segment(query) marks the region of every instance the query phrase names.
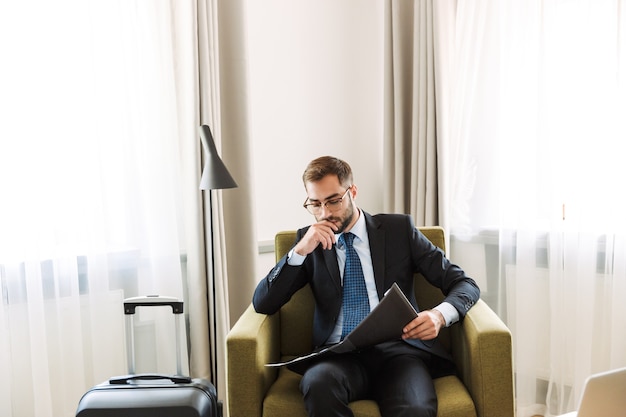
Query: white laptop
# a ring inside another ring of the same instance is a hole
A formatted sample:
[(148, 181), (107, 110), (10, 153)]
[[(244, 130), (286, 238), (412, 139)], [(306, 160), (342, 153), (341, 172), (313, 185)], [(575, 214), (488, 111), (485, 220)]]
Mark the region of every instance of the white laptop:
[(586, 380), (579, 406), (578, 412), (574, 412), (563, 415), (560, 417), (622, 417), (626, 416), (626, 368), (622, 368), (592, 375)]

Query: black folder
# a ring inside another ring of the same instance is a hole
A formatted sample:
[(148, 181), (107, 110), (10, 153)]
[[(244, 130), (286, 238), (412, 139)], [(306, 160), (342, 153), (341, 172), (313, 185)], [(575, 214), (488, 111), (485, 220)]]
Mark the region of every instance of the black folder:
[(288, 361), (266, 364), (269, 367), (277, 367), (286, 366), (295, 372), (302, 373), (313, 359), (326, 355), (344, 353), (371, 346), (388, 341), (400, 339), (403, 332), (403, 328), (418, 315), (415, 310), (397, 284), (395, 282), (379, 303), (354, 330), (345, 337), (341, 342), (321, 348), (306, 355), (300, 356)]

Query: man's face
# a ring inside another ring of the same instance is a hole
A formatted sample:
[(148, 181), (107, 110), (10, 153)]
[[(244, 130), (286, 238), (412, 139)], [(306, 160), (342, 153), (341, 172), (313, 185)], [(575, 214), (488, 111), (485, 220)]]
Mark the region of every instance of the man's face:
[[(336, 233), (347, 231), (351, 228), (358, 218), (358, 212), (354, 199), (356, 196), (356, 186), (352, 185), (348, 190), (340, 184), (337, 177), (333, 175), (329, 175), (316, 182), (308, 182), (306, 185), (307, 194), (309, 203), (321, 204), (319, 213), (314, 214), (317, 221), (329, 221), (337, 225), (338, 229)], [(330, 202), (335, 204), (325, 204)]]

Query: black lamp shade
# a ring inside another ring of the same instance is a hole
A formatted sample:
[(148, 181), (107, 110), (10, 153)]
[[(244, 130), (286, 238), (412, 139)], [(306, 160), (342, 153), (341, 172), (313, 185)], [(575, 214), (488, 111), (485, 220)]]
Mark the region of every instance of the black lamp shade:
[(238, 186), (232, 177), (218, 154), (210, 128), (206, 125), (201, 125), (200, 130), (201, 139), (206, 155), (206, 159), (199, 187), (201, 190), (222, 189), (235, 188)]

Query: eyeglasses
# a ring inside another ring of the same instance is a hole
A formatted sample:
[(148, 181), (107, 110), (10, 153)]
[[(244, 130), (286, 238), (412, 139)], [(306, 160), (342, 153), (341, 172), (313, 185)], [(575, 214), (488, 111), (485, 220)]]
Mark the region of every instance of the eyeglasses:
[(341, 208), (342, 203), (349, 190), (351, 189), (352, 185), (347, 188), (342, 197), (329, 200), (322, 202), (317, 202), (307, 203), (308, 198), (304, 201), (303, 207), (307, 209), (311, 214), (316, 215), (320, 214), (323, 207), (327, 209), (332, 212), (337, 210)]

